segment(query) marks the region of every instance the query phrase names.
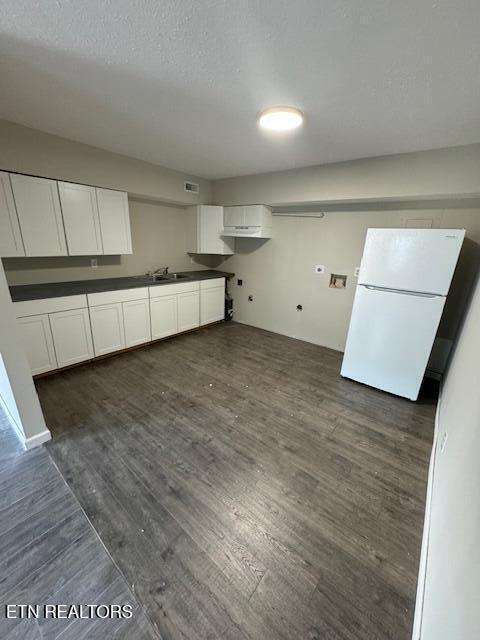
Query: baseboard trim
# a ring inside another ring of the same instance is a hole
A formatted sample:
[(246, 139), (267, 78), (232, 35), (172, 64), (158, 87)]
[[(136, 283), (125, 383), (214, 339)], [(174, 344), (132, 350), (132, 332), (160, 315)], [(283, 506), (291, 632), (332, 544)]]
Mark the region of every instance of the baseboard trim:
[(50, 440), (51, 438), (51, 432), (47, 429), (37, 434), (25, 439), (24, 443), (27, 450), (31, 449), (40, 445)]

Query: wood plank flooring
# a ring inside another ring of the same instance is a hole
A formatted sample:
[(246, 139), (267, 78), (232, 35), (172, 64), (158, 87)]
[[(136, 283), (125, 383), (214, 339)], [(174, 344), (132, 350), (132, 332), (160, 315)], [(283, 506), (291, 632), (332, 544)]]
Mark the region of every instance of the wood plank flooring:
[(434, 423), (435, 399), (424, 395), (416, 404), (340, 378), (340, 353), (243, 325), (228, 322), (36, 381), (38, 392), (53, 437), (49, 451), (132, 590), (163, 639), (198, 640), (218, 638), (237, 640), (406, 640), (410, 638), (423, 519), (427, 469)]
[[(77, 500), (66, 484), (44, 448), (38, 448), (26, 453), (0, 409), (0, 637), (5, 640), (77, 640), (84, 638), (103, 640), (116, 632), (115, 638), (153, 640), (159, 637), (85, 516)], [(129, 620), (47, 619), (7, 619), (5, 609), (6, 604), (41, 604), (132, 604), (135, 618)]]

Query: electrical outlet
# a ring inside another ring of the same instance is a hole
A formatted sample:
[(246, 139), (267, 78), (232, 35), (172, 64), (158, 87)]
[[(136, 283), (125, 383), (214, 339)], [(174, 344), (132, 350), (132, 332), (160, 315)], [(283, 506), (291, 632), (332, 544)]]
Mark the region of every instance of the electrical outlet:
[(357, 279), (359, 277), (360, 267), (356, 267), (354, 271), (354, 275)]
[(98, 259), (96, 258), (91, 258), (91, 268), (95, 269), (98, 268)]
[(323, 275), (325, 272), (325, 265), (315, 265), (314, 268), (314, 273), (318, 275)]

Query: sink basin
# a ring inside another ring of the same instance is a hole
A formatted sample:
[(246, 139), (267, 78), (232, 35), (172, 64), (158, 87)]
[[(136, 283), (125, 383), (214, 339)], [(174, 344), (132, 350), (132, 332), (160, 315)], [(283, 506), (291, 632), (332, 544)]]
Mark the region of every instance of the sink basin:
[(163, 274), (154, 275), (153, 278), (156, 281), (175, 280), (180, 279), (184, 279), (188, 278), (188, 276), (183, 274), (175, 273), (172, 273), (168, 274), (163, 275)]

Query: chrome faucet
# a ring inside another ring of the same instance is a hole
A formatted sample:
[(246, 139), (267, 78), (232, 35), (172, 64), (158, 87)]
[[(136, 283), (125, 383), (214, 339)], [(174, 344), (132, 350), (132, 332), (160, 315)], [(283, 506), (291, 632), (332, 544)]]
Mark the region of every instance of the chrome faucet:
[(169, 267), (167, 266), (163, 267), (162, 267), (155, 270), (152, 275), (168, 275)]

